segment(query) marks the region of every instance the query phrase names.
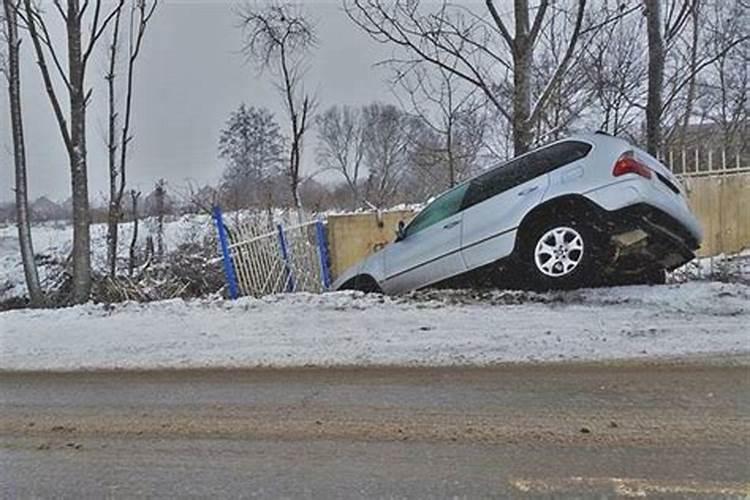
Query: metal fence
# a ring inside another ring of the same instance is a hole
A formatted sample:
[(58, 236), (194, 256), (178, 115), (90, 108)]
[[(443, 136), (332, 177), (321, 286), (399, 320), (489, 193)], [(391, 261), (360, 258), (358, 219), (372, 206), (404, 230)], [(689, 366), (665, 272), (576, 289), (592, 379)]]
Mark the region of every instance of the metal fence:
[(272, 294), (290, 292), (323, 292), (330, 287), (330, 267), (324, 221), (316, 220), (293, 225), (278, 223), (269, 232), (270, 224), (260, 223), (255, 219), (226, 226), (220, 208), (214, 207), (214, 216), (222, 249), (222, 253), (230, 297), (235, 298), (239, 296), (253, 296), (258, 297)]
[(747, 150), (733, 149), (684, 148), (680, 149), (669, 149), (660, 156), (660, 160), (666, 164), (677, 175), (685, 177), (732, 174), (750, 172), (750, 154)]

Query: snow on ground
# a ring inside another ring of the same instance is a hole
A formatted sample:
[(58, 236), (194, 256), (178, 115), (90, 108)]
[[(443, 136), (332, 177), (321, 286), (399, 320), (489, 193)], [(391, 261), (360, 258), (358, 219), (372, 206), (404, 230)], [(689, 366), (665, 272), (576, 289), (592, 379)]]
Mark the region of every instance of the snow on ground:
[(697, 258), (672, 272), (670, 277), (673, 282), (682, 282), (690, 280), (704, 280), (709, 279), (750, 284), (750, 248), (747, 248), (735, 254), (721, 254), (714, 256)]
[(750, 355), (750, 285), (694, 282), (684, 284), (653, 287), (630, 287), (536, 294), (521, 292), (466, 292), (436, 291), (395, 298), (341, 292), (321, 295), (295, 294), (268, 297), (263, 299), (171, 301), (146, 304), (130, 303), (112, 306), (90, 304), (61, 310), (19, 310), (0, 313), (0, 370), (44, 370), (269, 367), (406, 365), (410, 366), (486, 365), (495, 363), (678, 357), (701, 355)]

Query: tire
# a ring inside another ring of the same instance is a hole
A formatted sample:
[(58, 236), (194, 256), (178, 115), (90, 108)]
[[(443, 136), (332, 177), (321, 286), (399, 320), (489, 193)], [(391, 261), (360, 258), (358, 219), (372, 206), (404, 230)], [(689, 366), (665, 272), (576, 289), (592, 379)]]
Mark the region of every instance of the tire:
[(646, 272), (644, 278), (644, 284), (653, 285), (662, 285), (666, 284), (667, 278), (667, 271), (664, 269), (653, 269)]
[(358, 275), (341, 286), (340, 290), (349, 290), (360, 291), (366, 293), (373, 293), (382, 294), (382, 290), (376, 281), (372, 277), (365, 275)]
[(581, 288), (598, 284), (599, 268), (599, 256), (604, 255), (601, 237), (591, 227), (574, 219), (559, 219), (551, 221), (545, 221), (535, 224), (522, 236), (524, 243), (521, 258), (523, 265), (527, 269), (528, 283), (532, 288), (540, 290)]

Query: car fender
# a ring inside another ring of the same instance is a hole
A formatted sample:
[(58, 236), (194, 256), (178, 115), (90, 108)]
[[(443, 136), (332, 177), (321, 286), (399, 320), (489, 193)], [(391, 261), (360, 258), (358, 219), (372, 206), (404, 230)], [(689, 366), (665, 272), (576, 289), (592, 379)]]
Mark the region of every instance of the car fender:
[(384, 263), (386, 250), (391, 246), (389, 245), (377, 252), (367, 257), (344, 271), (334, 282), (331, 287), (332, 290), (338, 290), (349, 281), (357, 276), (363, 275), (367, 275), (373, 278), (381, 287), (385, 277)]

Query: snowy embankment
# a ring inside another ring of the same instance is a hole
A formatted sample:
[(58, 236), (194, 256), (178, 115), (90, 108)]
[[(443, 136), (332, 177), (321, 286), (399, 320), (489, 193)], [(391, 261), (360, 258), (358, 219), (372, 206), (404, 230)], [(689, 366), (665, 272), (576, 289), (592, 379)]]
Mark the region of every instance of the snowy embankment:
[(750, 287), (744, 285), (695, 282), (678, 285), (600, 289), (544, 294), (499, 291), (489, 293), (436, 291), (399, 298), (340, 293), (321, 295), (294, 294), (261, 299), (173, 301), (145, 304), (87, 305), (57, 310), (20, 310), (0, 313), (0, 370), (54, 370), (265, 367), (409, 365), (416, 366), (485, 365), (494, 363), (679, 357), (750, 354)]

